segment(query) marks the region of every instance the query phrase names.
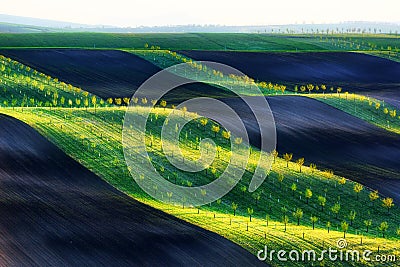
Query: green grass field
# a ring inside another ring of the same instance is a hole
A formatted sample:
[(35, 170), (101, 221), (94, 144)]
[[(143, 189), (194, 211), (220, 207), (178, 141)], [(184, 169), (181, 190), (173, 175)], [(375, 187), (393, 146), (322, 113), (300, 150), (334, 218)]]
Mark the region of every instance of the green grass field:
[[(164, 204), (148, 198), (138, 187), (129, 173), (124, 161), (121, 142), (122, 119), (124, 114), (124, 108), (100, 108), (95, 113), (94, 109), (68, 109), (30, 108), (20, 109), (3, 108), (1, 112), (15, 117), (28, 123), (78, 161), (117, 188), (139, 200), (191, 222), (221, 234), (255, 253), (266, 244), (275, 248), (287, 248), (291, 242), (290, 248), (303, 249), (315, 247), (319, 251), (323, 246), (332, 245), (338, 237), (342, 236), (340, 223), (344, 220), (350, 223), (349, 217), (350, 211), (356, 211), (356, 218), (349, 230), (352, 247), (361, 246), (361, 235), (365, 239), (362, 245), (375, 250), (382, 242), (382, 234), (377, 227), (382, 221), (387, 221), (390, 227), (386, 234), (385, 244), (380, 247), (389, 253), (397, 253), (395, 248), (399, 238), (396, 233), (400, 221), (398, 207), (394, 207), (389, 212), (381, 206), (381, 200), (371, 201), (369, 197), (370, 191), (364, 188), (358, 195), (354, 190), (355, 183), (347, 180), (343, 185), (343, 179), (325, 171), (314, 170), (304, 166), (300, 174), (298, 164), (290, 162), (287, 169), (285, 160), (278, 158), (269, 177), (259, 190), (252, 194), (242, 191), (242, 187), (248, 185), (254, 163), (258, 152), (254, 151), (245, 176), (235, 189), (223, 198), (220, 204), (215, 202), (208, 206), (201, 207), (199, 216), (197, 208), (183, 208), (184, 203)], [(155, 137), (153, 146), (148, 143), (148, 149), (152, 157), (153, 166), (164, 166), (163, 176), (175, 183), (173, 172), (177, 173), (176, 183), (188, 186), (190, 181), (193, 185), (207, 182), (215, 178), (209, 173), (201, 172), (193, 176), (178, 170), (174, 170), (166, 163), (157, 141), (157, 130), (162, 123), (163, 118), (170, 110), (156, 109), (154, 114), (158, 114), (158, 120), (153, 119), (149, 129)], [(208, 128), (205, 133), (194, 124), (189, 126), (192, 130), (187, 140), (182, 143), (181, 147), (187, 157), (195, 157), (197, 151), (195, 147), (196, 137), (204, 135), (213, 139), (213, 135)], [(222, 147), (220, 158), (213, 163), (218, 175), (223, 169), (229, 156), (227, 147)], [(300, 222), (301, 226), (296, 226), (296, 220), (292, 213), (297, 208), (301, 208), (304, 214)], [(143, 169), (138, 163), (137, 170), (147, 177), (151, 174), (151, 170)], [(317, 230), (312, 230), (311, 216), (318, 216)], [(331, 210), (335, 203), (340, 203), (341, 207), (337, 217)], [(285, 233), (282, 218), (285, 214), (289, 217), (288, 229)], [(307, 203), (304, 193), (308, 187), (314, 193)], [(363, 221), (372, 219), (372, 225), (367, 234)], [(324, 212), (318, 201), (318, 195), (326, 198)], [(254, 209), (253, 219), (250, 223), (247, 211), (249, 207)], [(237, 216), (233, 216), (232, 202), (238, 203)], [(222, 145), (223, 141), (221, 137), (217, 137), (216, 142)], [(326, 224), (329, 220), (331, 224), (329, 235)], [(292, 190), (292, 185), (296, 183), (296, 191)], [(266, 215), (270, 216), (267, 228)], [(304, 231), (305, 239), (301, 238)]]
[[(236, 187), (219, 201), (200, 207), (187, 207), (184, 202), (162, 203), (152, 199), (140, 189), (131, 176), (124, 160), (122, 145), (122, 126), (125, 108), (110, 105), (78, 88), (59, 83), (57, 79), (40, 74), (18, 63), (2, 58), (2, 63), (5, 67), (1, 71), (0, 112), (12, 116), (29, 124), (79, 162), (115, 187), (138, 200), (192, 223), (220, 234), (239, 244), (254, 254), (266, 245), (274, 249), (314, 249), (320, 252), (329, 246), (335, 248), (337, 239), (343, 236), (341, 223), (345, 221), (350, 224), (346, 235), (350, 249), (369, 249), (376, 253), (379, 247), (380, 252), (400, 256), (398, 251), (400, 218), (399, 207), (395, 206), (388, 209), (383, 206), (383, 196), (377, 195), (377, 199), (371, 201), (372, 191), (342, 177), (337, 177), (331, 170), (319, 170), (313, 166), (303, 166), (292, 161), (287, 162), (281, 158), (277, 158), (268, 177), (261, 187), (254, 193), (249, 193), (247, 188), (260, 155), (257, 149), (253, 148), (245, 175)], [(189, 111), (186, 115), (196, 119), (184, 127), (180, 137), (180, 148), (186, 157), (193, 160), (199, 156), (199, 141), (203, 138), (212, 138), (219, 148), (219, 155), (208, 169), (194, 175), (177, 169), (169, 164), (160, 146), (160, 127), (165, 121), (167, 115), (179, 116), (179, 112), (174, 111), (169, 108), (153, 108), (147, 131), (147, 148), (154, 166), (170, 182), (189, 187), (210, 182), (218, 177), (224, 170), (230, 159), (230, 150), (220, 131), (216, 136), (211, 130), (213, 124), (210, 120), (204, 128), (198, 118)], [(376, 102), (369, 104), (373, 99), (368, 100), (359, 96), (345, 95), (338, 96), (334, 94), (325, 96), (310, 94), (310, 96), (349, 112), (379, 126), (397, 132), (399, 128), (393, 121), (388, 128), (384, 108), (375, 109)], [(140, 156), (136, 162), (136, 169), (144, 178), (153, 176), (152, 171), (142, 167)], [(327, 266), (356, 266), (361, 263), (343, 262), (323, 262)], [(298, 208), (302, 210), (299, 227), (294, 213)], [(139, 105), (134, 111), (140, 114), (149, 108)], [(387, 222), (389, 227), (384, 231), (378, 228), (382, 222)], [(272, 261), (273, 266), (287, 266), (286, 262)], [(165, 198), (168, 193), (156, 188), (156, 193)], [(303, 262), (292, 262), (289, 266), (304, 266)], [(314, 230), (311, 217), (317, 217)], [(370, 219), (371, 223), (367, 233), (366, 224)], [(280, 156), (291, 151), (280, 151)], [(234, 217), (233, 203), (237, 204)], [(375, 266), (370, 262), (361, 264)], [(283, 222), (287, 220), (286, 229)], [(248, 215), (252, 215), (251, 223)], [(394, 263), (387, 263), (388, 267)]]
[(146, 43), (150, 46), (158, 46), (164, 49), (177, 50), (184, 49), (219, 50), (260, 50), (264, 51), (309, 50), (325, 50), (319, 46), (305, 43), (299, 39), (288, 37), (282, 38), (271, 35), (249, 34), (218, 34), (210, 33), (154, 34), (122, 34), (100, 33), (42, 33), (40, 34), (0, 34), (0, 47), (16, 47), (39, 48), (48, 47), (81, 48), (110, 48), (133, 49), (143, 49)]
[(370, 35), (366, 36), (356, 35), (286, 35), (230, 33), (184, 33), (138, 34), (87, 33), (38, 33), (16, 34), (0, 34), (0, 35), (0, 48), (44, 48), (48, 47), (57, 48), (90, 48), (107, 49), (111, 48), (116, 49), (143, 49), (146, 44), (163, 49), (176, 50), (226, 50), (249, 51), (289, 51), (293, 52), (310, 51), (358, 51), (387, 50), (389, 46), (393, 52), (400, 47), (399, 36), (379, 35)]

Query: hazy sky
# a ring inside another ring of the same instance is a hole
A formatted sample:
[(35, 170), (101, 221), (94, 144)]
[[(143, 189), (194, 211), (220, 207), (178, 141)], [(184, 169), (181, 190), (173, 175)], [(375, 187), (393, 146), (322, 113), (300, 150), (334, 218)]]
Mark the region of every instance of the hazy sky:
[(299, 23), (322, 23), (348, 21), (363, 21), (400, 22), (400, 0), (395, 0), (275, 0), (271, 1), (265, 0), (246, 0), (242, 1), (226, 0), (203, 0), (199, 1), (169, 0), (116, 0), (110, 1), (88, 0), (71, 0), (67, 1), (47, 0), (1, 0), (0, 13), (5, 14), (41, 18), (87, 24), (97, 24), (121, 26), (139, 26), (199, 24), (244, 25), (261, 25)]

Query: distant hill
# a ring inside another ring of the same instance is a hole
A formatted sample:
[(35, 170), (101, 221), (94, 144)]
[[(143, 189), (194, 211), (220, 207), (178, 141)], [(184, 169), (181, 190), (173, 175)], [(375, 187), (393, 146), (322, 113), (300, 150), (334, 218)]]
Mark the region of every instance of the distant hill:
[(22, 33), (45, 32), (93, 32), (116, 33), (172, 33), (195, 32), (212, 32), (231, 33), (235, 32), (240, 33), (307, 33), (333, 31), (337, 32), (374, 33), (396, 33), (400, 32), (400, 24), (375, 22), (347, 22), (331, 24), (301, 24), (279, 25), (251, 26), (236, 26), (214, 25), (186, 25), (164, 26), (157, 26), (153, 27), (147, 26), (142, 26), (133, 28), (129, 27), (119, 27), (103, 25), (89, 25), (43, 19), (16, 16), (0, 14), (0, 33)]
[(9, 15), (4, 14), (0, 14), (0, 22), (12, 24), (17, 25), (30, 25), (45, 28), (73, 28), (90, 27), (90, 25), (79, 24), (75, 23), (58, 21), (44, 19), (25, 17)]
[(50, 32), (53, 31), (49, 28), (42, 27), (36, 26), (23, 25), (15, 24), (0, 22), (0, 33), (31, 33), (46, 32)]

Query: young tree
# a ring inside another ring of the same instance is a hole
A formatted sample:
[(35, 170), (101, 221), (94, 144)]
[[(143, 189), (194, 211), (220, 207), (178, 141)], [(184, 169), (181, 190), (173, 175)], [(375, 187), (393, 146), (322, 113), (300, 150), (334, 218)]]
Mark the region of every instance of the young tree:
[(387, 208), (388, 213), (390, 212), (390, 208), (392, 208), (394, 206), (393, 199), (388, 197), (386, 199), (385, 197), (382, 201), (382, 206), (386, 208)]
[(340, 87), (337, 88), (337, 92), (339, 96), (340, 99), (340, 93), (342, 92), (342, 88)]
[(338, 218), (338, 214), (341, 208), (341, 205), (339, 203), (335, 203), (331, 208), (331, 211), (336, 215), (336, 219)]
[(233, 211), (233, 215), (235, 216), (236, 215), (236, 211), (238, 207), (238, 204), (234, 202), (233, 201), (231, 206)]
[(165, 109), (167, 105), (167, 101), (165, 100), (161, 100), (160, 105), (164, 110), (165, 110)]
[(291, 160), (293, 156), (294, 155), (290, 153), (289, 155), (289, 153), (285, 153), (284, 156), (284, 160), (286, 161), (287, 165), (286, 167), (288, 167), (288, 165)]
[(326, 85), (323, 84), (319, 87), (322, 89), (323, 93), (324, 96), (325, 92), (326, 88), (327, 90)]
[(311, 190), (307, 188), (305, 191), (305, 196), (307, 205), (309, 202), (309, 198), (310, 200), (313, 194)]
[(284, 231), (285, 233), (287, 229), (287, 225), (289, 221), (289, 217), (287, 215), (283, 215), (282, 220), (282, 221), (284, 224)]
[(366, 231), (368, 234), (369, 228), (372, 224), (372, 220), (370, 219), (366, 220), (364, 220), (364, 224), (366, 227)]
[(297, 190), (297, 186), (296, 183), (294, 183), (291, 185), (292, 195), (293, 197), (296, 190)]
[(88, 98), (85, 98), (84, 103), (84, 105), (87, 112), (88, 105), (89, 107), (89, 102)]
[(95, 113), (96, 113), (97, 103), (97, 97), (96, 96), (92, 96), (91, 100), (92, 104), (95, 109)]
[(346, 233), (348, 230), (349, 226), (347, 222), (346, 221), (342, 221), (341, 224), (341, 228), (343, 232), (344, 235), (343, 236), (344, 239), (346, 235)]
[(240, 188), (242, 192), (243, 197), (246, 191), (247, 191), (247, 187), (245, 186), (241, 186), (241, 188)]
[(205, 131), (206, 127), (206, 126), (208, 123), (208, 119), (206, 118), (202, 118), (200, 119), (200, 123), (203, 127), (203, 131)]
[(258, 202), (261, 198), (261, 194), (259, 193), (255, 193), (252, 195), (255, 201), (256, 206), (258, 206)]
[(381, 223), (378, 228), (382, 233), (383, 238), (385, 238), (385, 232), (387, 231), (388, 227), (388, 223), (385, 221)]
[(217, 169), (215, 167), (211, 167), (210, 169), (211, 173), (215, 179), (217, 173)]
[(369, 197), (371, 202), (373, 202), (379, 198), (379, 194), (377, 190), (370, 192)]
[(18, 101), (18, 100), (13, 98), (11, 102), (12, 107), (14, 111), (14, 109), (17, 105)]
[(344, 178), (342, 178), (337, 182), (341, 185), (345, 185), (346, 183), (346, 179)]
[(309, 167), (311, 171), (312, 175), (314, 173), (317, 168), (316, 164), (311, 163)]
[(238, 138), (235, 138), (234, 142), (236, 145), (240, 145), (243, 141), (244, 140), (240, 137), (236, 137)]
[(352, 226), (353, 224), (354, 219), (355, 221), (356, 215), (356, 211), (352, 210), (351, 210), (348, 216), (348, 217), (350, 221), (350, 225)]
[(229, 131), (223, 131), (222, 133), (222, 137), (227, 140), (228, 143), (228, 139), (229, 140), (231, 136), (231, 132)]
[(222, 153), (222, 147), (221, 146), (217, 146), (216, 148), (217, 154), (218, 159), (220, 156), (221, 151)]
[(126, 106), (128, 106), (130, 102), (130, 98), (129, 97), (125, 97), (124, 96), (123, 101)]
[(326, 203), (326, 198), (322, 196), (318, 196), (318, 202), (321, 207), (322, 212), (324, 211), (324, 207)]
[(314, 88), (314, 85), (313, 84), (309, 84), (308, 83), (307, 88), (309, 92), (309, 95)]
[(62, 96), (60, 100), (61, 106), (64, 106), (65, 102), (65, 98), (63, 97)]
[(122, 99), (120, 98), (115, 98), (114, 101), (115, 104), (119, 106), (122, 104)]
[(204, 203), (204, 199), (207, 193), (206, 189), (201, 189), (200, 191), (203, 199), (203, 201)]
[(184, 117), (186, 117), (187, 109), (186, 105), (185, 107), (184, 105), (181, 109), (182, 113), (183, 113)]
[(300, 174), (302, 171), (302, 167), (304, 163), (305, 159), (303, 158), (299, 158), (296, 162), (299, 167)]
[(318, 217), (314, 216), (311, 216), (310, 219), (312, 223), (313, 229), (314, 231), (315, 227), (315, 223), (318, 221)]
[(326, 224), (326, 226), (329, 234), (331, 226), (331, 222), (329, 220)]
[(171, 197), (172, 199), (173, 192), (167, 192), (167, 197), (169, 198), (169, 202), (171, 202)]
[(357, 196), (357, 200), (359, 199), (359, 195), (362, 190), (363, 190), (363, 186), (361, 184), (357, 183), (355, 184), (353, 189)]
[(276, 159), (278, 156), (278, 152), (274, 149), (271, 154), (272, 154), (274, 160), (273, 163), (275, 163)]
[(252, 216), (254, 212), (254, 209), (252, 208), (247, 208), (247, 212), (249, 216), (250, 222), (252, 221)]
[(212, 125), (212, 129), (211, 127), (212, 132), (214, 132), (214, 136), (215, 138), (217, 134), (220, 130), (220, 129), (219, 125)]
[(280, 188), (282, 188), (282, 184), (284, 179), (284, 177), (283, 173), (279, 173), (278, 176), (278, 180), (280, 184)]
[(297, 220), (297, 224), (298, 226), (300, 225), (300, 221), (303, 216), (303, 210), (301, 208), (297, 208), (293, 213), (293, 218), (294, 216)]

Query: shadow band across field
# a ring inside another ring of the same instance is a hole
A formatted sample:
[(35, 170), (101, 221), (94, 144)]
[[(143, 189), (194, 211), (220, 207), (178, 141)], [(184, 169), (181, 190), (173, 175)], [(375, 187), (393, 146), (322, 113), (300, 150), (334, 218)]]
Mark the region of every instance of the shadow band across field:
[[(400, 153), (400, 135), (382, 129), (319, 101), (305, 97), (295, 96), (279, 96), (275, 97), (266, 97), (273, 113), (277, 129), (277, 149), (279, 153), (294, 153), (294, 159), (305, 157), (307, 164), (315, 162), (320, 169), (332, 169), (335, 173), (359, 182), (395, 199), (400, 202), (400, 167), (399, 163)], [(249, 109), (242, 100), (235, 98), (230, 98), (222, 100), (234, 108), (244, 122), (253, 145), (260, 147), (259, 131), (254, 117)]]
[(247, 52), (225, 51), (177, 51), (180, 53), (196, 60), (209, 60), (229, 65), (241, 71), (251, 77), (257, 80), (275, 83), (282, 83), (286, 85), (304, 85), (309, 83), (318, 84), (327, 84), (329, 93), (329, 86), (342, 86), (345, 91), (368, 93), (378, 93), (387, 91), (396, 88), (398, 92), (400, 84), (400, 63), (386, 59), (361, 53), (347, 52), (303, 52), (299, 53), (281, 52)]
[(73, 160), (27, 125), (11, 117), (0, 115), (0, 259), (1, 265), (12, 266), (141, 266), (197, 266), (201, 265), (216, 266), (266, 266), (253, 255), (239, 246), (218, 235), (177, 219), (160, 211), (140, 203), (121, 193)]

